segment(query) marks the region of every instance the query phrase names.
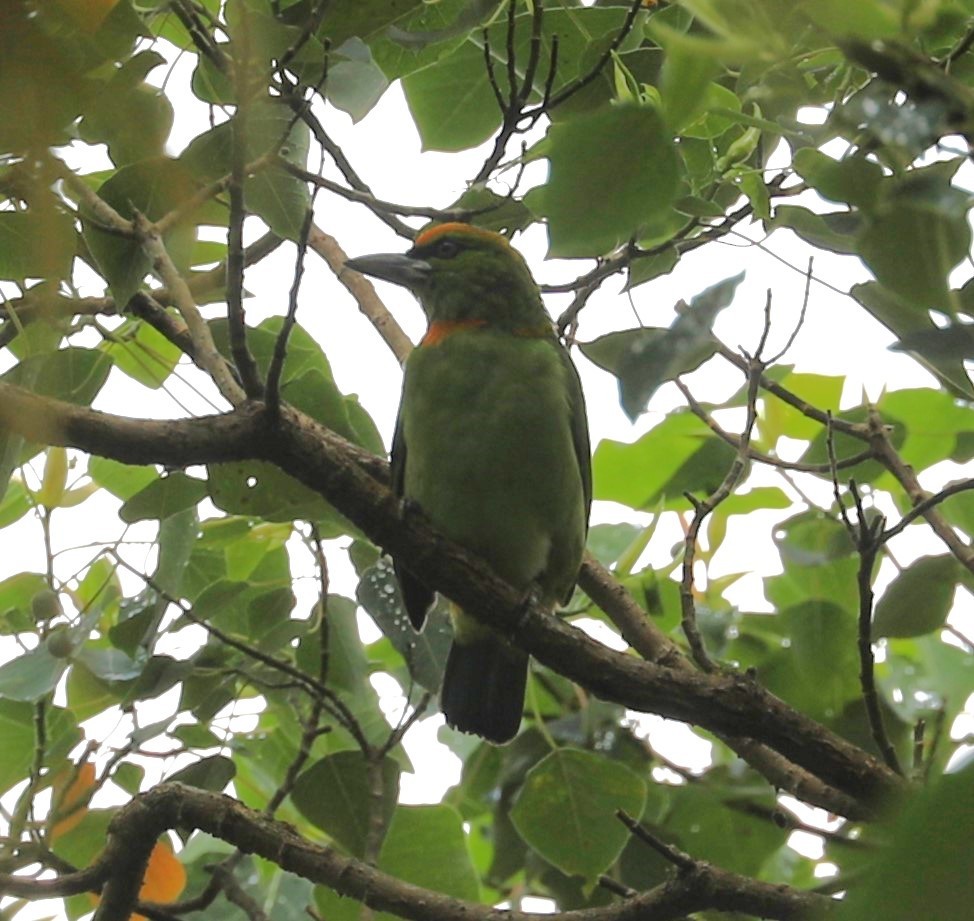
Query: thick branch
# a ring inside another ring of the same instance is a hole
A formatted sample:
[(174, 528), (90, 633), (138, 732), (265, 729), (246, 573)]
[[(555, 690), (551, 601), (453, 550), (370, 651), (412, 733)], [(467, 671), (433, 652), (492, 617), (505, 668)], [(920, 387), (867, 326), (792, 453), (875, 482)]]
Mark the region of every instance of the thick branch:
[[(541, 921), (546, 915), (497, 909), (460, 900), (403, 882), (365, 863), (304, 839), (290, 825), (267, 818), (230, 798), (176, 784), (164, 784), (133, 800), (119, 811), (110, 825), (107, 847), (91, 869), (55, 880), (36, 881), (13, 877), (0, 878), (0, 885), (7, 894), (29, 898), (60, 896), (91, 890), (104, 882), (101, 905), (96, 918), (105, 920), (128, 916), (110, 913), (116, 909), (131, 911), (151, 845), (159, 835), (174, 827), (199, 829), (279, 865), (283, 869), (377, 909), (414, 921)], [(821, 916), (832, 908), (831, 899), (780, 885), (767, 884), (697, 862), (691, 869), (663, 885), (611, 905), (560, 913), (560, 921), (663, 921), (708, 908), (745, 912), (767, 918), (786, 919)]]
[[(231, 414), (176, 422), (136, 421), (37, 397), (13, 386), (0, 383), (0, 424), (41, 443), (63, 444), (131, 463), (161, 463), (173, 466), (257, 458), (270, 461), (324, 496), (379, 545), (408, 564), (411, 571), (461, 605), (467, 612), (511, 637), (543, 663), (605, 699), (642, 712), (651, 712), (733, 736), (750, 736), (873, 810), (883, 798), (905, 789), (901, 780), (875, 759), (779, 700), (748, 678), (737, 675), (708, 675), (662, 667), (607, 648), (535, 605), (525, 606), (523, 597), (494, 574), (487, 565), (437, 534), (420, 514), (404, 510), (397, 498), (359, 463), (370, 455), (286, 405), (274, 419), (259, 404), (246, 404)], [(385, 464), (373, 457), (370, 470)]]

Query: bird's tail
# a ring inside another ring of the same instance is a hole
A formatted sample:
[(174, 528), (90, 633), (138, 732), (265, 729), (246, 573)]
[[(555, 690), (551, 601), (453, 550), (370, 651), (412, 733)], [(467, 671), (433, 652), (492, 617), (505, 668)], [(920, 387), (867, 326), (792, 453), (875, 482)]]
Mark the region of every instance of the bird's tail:
[(441, 708), (449, 725), (463, 732), (473, 733), (500, 745), (513, 738), (517, 732), (522, 715), (527, 674), (528, 656), (526, 652), (510, 645), (493, 633), (486, 631), (465, 642), (454, 641), (448, 656), (441, 694)]

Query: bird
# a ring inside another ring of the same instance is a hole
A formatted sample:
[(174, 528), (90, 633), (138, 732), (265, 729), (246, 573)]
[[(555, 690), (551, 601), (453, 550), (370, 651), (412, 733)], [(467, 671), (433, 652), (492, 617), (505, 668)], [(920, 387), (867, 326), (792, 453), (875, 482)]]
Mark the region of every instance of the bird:
[[(592, 494), (590, 447), (583, 392), (577, 370), (557, 335), (526, 261), (504, 235), (468, 223), (445, 222), (422, 229), (407, 252), (356, 257), (345, 262), (352, 270), (406, 287), (417, 297), (429, 321), (425, 334), (405, 362), (401, 400), (391, 450), (391, 482), (395, 494), (421, 510), (439, 532), (485, 560), (510, 585), (553, 610), (571, 599), (584, 551)], [(439, 704), (448, 725), (499, 745), (516, 736), (523, 714), (529, 655), (504, 637), (451, 604), (453, 635), (442, 682)], [(413, 627), (421, 630), (436, 593), (394, 559), (404, 606)]]

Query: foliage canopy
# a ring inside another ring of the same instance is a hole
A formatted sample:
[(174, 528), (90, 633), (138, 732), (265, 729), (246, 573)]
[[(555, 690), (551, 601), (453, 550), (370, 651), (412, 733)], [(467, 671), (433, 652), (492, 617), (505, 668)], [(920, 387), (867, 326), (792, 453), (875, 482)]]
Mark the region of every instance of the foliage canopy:
[[(974, 414), (970, 148), (974, 109), (973, 0), (598, 0), (55, 0), (10, 0), (0, 11), (0, 529), (45, 547), (42, 571), (0, 567), (0, 785), (5, 833), (0, 843), (0, 914), (13, 919), (34, 899), (63, 896), (67, 916), (101, 918), (164, 917), (353, 919), (375, 911), (422, 921), (486, 917), (488, 905), (540, 896), (599, 921), (637, 910), (642, 917), (963, 918), (973, 900), (968, 848), (974, 821), (974, 771), (963, 764), (974, 678), (969, 610), (974, 562)], [(583, 356), (617, 377), (622, 408), (634, 419), (660, 394), (679, 394), (680, 404), (633, 442), (604, 440), (594, 448), (595, 497), (628, 510), (620, 523), (594, 525), (579, 589), (561, 622), (535, 609), (391, 499), (381, 434), (360, 401), (337, 386), (327, 353), (295, 319), (303, 262), (323, 259), (375, 326), (374, 349), (404, 358), (410, 343), (366, 281), (346, 271), (326, 203), (343, 199), (409, 241), (425, 220), (463, 219), (510, 234), (543, 224), (551, 256), (584, 260), (575, 278), (547, 291), (568, 298), (558, 329), (573, 341), (607, 281), (623, 278), (633, 298), (682, 267), (688, 254), (746, 231), (860, 259), (870, 276), (849, 289), (844, 309), (869, 314), (928, 375), (923, 386), (886, 390), (875, 402), (842, 403), (843, 378), (791, 367), (764, 342), (747, 354), (713, 336), (717, 316), (739, 297), (740, 276), (688, 292), (672, 323), (617, 329), (579, 344)], [(441, 729), (440, 740), (462, 759), (462, 776), (437, 805), (400, 802), (400, 781), (413, 765), (402, 743), (432, 711), (450, 636), (443, 602), (421, 636), (408, 629), (385, 551), (535, 655), (522, 733), (502, 749)], [(333, 137), (336, 120), (362, 120), (397, 80), (425, 149), (453, 153), (484, 145), (485, 159), (458, 200), (441, 211), (380, 201)], [(712, 568), (723, 547), (772, 529), (780, 570), (757, 573), (770, 613), (731, 605), (724, 596), (745, 575)], [(277, 290), (278, 315), (247, 325), (243, 277), (281, 248), (296, 260)], [(708, 762), (691, 770), (662, 756), (640, 711), (684, 721), (712, 747)], [(187, 380), (196, 393), (188, 411), (173, 394), (167, 421), (93, 411), (94, 401), (164, 391)], [(700, 366), (736, 368), (737, 384), (716, 404), (693, 396)], [(177, 114), (206, 107), (209, 124), (177, 151), (171, 139)], [(672, 563), (645, 552), (675, 522), (683, 530)], [(118, 520), (113, 540), (91, 544), (71, 523)], [(351, 564), (354, 598), (331, 590), (328, 570)], [(820, 851), (791, 847), (795, 830), (815, 835)], [(606, 646), (569, 625), (600, 621)], [(167, 81), (188, 58), (192, 79)], [(379, 628), (363, 641), (361, 615)]]

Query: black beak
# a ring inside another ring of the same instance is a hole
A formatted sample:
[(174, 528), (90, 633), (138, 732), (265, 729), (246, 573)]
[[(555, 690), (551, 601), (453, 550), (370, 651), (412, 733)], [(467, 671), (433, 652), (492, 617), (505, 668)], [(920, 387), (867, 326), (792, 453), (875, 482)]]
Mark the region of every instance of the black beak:
[(412, 290), (424, 287), (429, 278), (431, 267), (427, 262), (404, 254), (377, 254), (358, 257), (346, 260), (345, 266), (363, 274), (370, 275), (383, 280), (402, 285)]

